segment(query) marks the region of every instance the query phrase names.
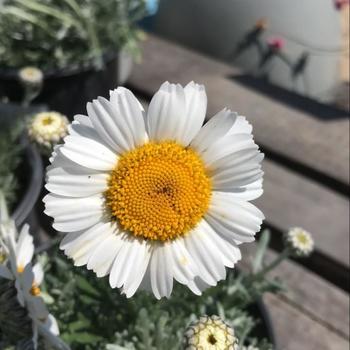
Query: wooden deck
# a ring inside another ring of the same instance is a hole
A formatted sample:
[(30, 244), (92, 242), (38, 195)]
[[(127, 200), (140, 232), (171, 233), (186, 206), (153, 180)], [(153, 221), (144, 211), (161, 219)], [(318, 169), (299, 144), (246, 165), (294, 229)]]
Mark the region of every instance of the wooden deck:
[[(316, 254), (302, 265), (293, 261), (284, 262), (273, 274), (283, 279), (291, 290), (287, 295), (275, 296), (267, 295), (265, 299), (271, 314), (278, 342), (278, 349), (295, 350), (303, 349), (308, 350), (345, 350), (349, 349), (349, 297), (347, 289), (349, 282), (349, 204), (347, 199), (349, 178), (349, 117), (346, 112), (326, 106), (280, 91), (275, 95), (270, 95), (274, 88), (261, 86), (245, 76), (238, 70), (150, 35), (143, 45), (144, 55), (142, 64), (136, 65), (128, 84), (146, 103), (165, 80), (184, 84), (192, 80), (206, 84), (208, 98), (208, 116), (212, 115), (225, 106), (246, 115), (254, 127), (255, 139), (268, 156), (264, 162), (265, 178), (265, 194), (256, 203), (265, 212), (267, 225), (273, 228), (277, 248), (282, 233), (292, 226), (299, 225), (313, 233), (316, 241)], [(254, 250), (254, 245), (245, 245), (243, 268)], [(277, 253), (270, 250), (269, 259)]]

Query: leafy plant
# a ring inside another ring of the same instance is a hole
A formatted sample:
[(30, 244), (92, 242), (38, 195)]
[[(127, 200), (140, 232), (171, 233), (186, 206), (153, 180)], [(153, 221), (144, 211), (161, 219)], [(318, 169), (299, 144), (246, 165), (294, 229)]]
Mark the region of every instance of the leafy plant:
[(97, 68), (101, 68), (103, 55), (113, 53), (120, 49), (125, 47), (136, 54), (139, 35), (134, 23), (145, 15), (145, 0), (39, 0), (2, 0), (0, 4), (0, 66), (7, 68), (18, 68), (30, 65), (36, 66), (45, 71), (52, 69), (73, 68), (83, 65), (93, 65)]
[[(108, 279), (97, 279), (93, 273), (80, 268), (76, 268), (55, 248), (49, 252), (50, 259), (46, 258), (46, 269), (44, 291), (49, 291), (52, 298), (50, 302), (50, 309), (59, 321), (62, 338), (76, 350), (104, 349), (109, 350), (121, 350), (125, 349), (134, 350), (181, 349), (184, 331), (189, 324), (203, 314), (212, 315), (218, 315), (234, 328), (237, 338), (243, 343), (255, 344), (262, 350), (268, 350), (272, 347), (266, 340), (257, 338), (255, 333), (256, 327), (261, 321), (251, 311), (251, 305), (255, 302), (266, 292), (276, 293), (284, 289), (278, 280), (268, 280), (264, 274), (254, 273), (253, 270), (247, 273), (230, 271), (227, 279), (221, 282), (215, 287), (209, 289), (200, 297), (194, 295), (181, 285), (177, 284), (171, 298), (157, 301), (150, 295), (145, 292), (138, 292), (132, 299), (127, 299), (116, 290), (112, 290), (108, 283)], [(262, 271), (263, 257), (269, 237), (267, 231), (260, 245), (254, 265), (256, 271)]]

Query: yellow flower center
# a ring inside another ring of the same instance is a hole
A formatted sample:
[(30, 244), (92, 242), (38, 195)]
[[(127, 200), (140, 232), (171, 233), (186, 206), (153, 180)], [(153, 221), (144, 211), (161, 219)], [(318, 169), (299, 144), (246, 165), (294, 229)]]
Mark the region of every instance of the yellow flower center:
[(36, 296), (40, 295), (41, 291), (39, 287), (34, 283), (33, 283), (31, 288), (30, 290), (30, 294), (34, 295), (32, 296)]
[(126, 230), (137, 236), (145, 239), (162, 241), (174, 239), (184, 234), (196, 226), (208, 209), (211, 193), (211, 182), (207, 174), (202, 161), (198, 154), (193, 150), (182, 146), (174, 142), (167, 141), (158, 143), (150, 142), (124, 154), (120, 157), (117, 165), (110, 175), (107, 191), (105, 193), (107, 207), (110, 209), (112, 215), (120, 224)]
[(42, 123), (44, 126), (49, 125), (53, 123), (53, 118), (51, 116), (47, 116), (42, 119)]
[(6, 254), (0, 251), (0, 264), (4, 263), (4, 261), (5, 261), (7, 257)]
[(300, 243), (304, 245), (305, 245), (309, 243), (309, 240), (307, 236), (302, 232), (301, 232), (297, 235), (297, 239), (299, 242)]
[(22, 265), (18, 265), (17, 270), (17, 271), (19, 274), (23, 273), (24, 269), (24, 266)]

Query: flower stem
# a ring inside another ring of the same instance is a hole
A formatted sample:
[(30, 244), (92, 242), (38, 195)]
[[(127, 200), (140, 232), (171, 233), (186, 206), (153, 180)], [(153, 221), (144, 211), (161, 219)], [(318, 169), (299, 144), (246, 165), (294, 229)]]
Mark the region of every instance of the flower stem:
[(260, 271), (254, 275), (254, 278), (258, 279), (262, 279), (265, 275), (276, 267), (284, 260), (290, 256), (290, 250), (289, 248), (285, 248), (282, 252), (282, 253), (278, 255), (276, 259), (271, 262), (270, 264), (265, 267)]

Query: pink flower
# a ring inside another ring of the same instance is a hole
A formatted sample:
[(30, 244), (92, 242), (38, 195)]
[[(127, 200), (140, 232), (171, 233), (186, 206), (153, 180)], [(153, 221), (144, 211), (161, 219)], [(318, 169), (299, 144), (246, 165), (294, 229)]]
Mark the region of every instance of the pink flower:
[(337, 10), (342, 10), (344, 6), (345, 7), (347, 5), (349, 5), (349, 0), (334, 0), (334, 4)]
[(283, 38), (279, 37), (272, 37), (267, 39), (267, 43), (270, 48), (270, 49), (277, 50), (282, 50), (285, 45), (285, 40)]

